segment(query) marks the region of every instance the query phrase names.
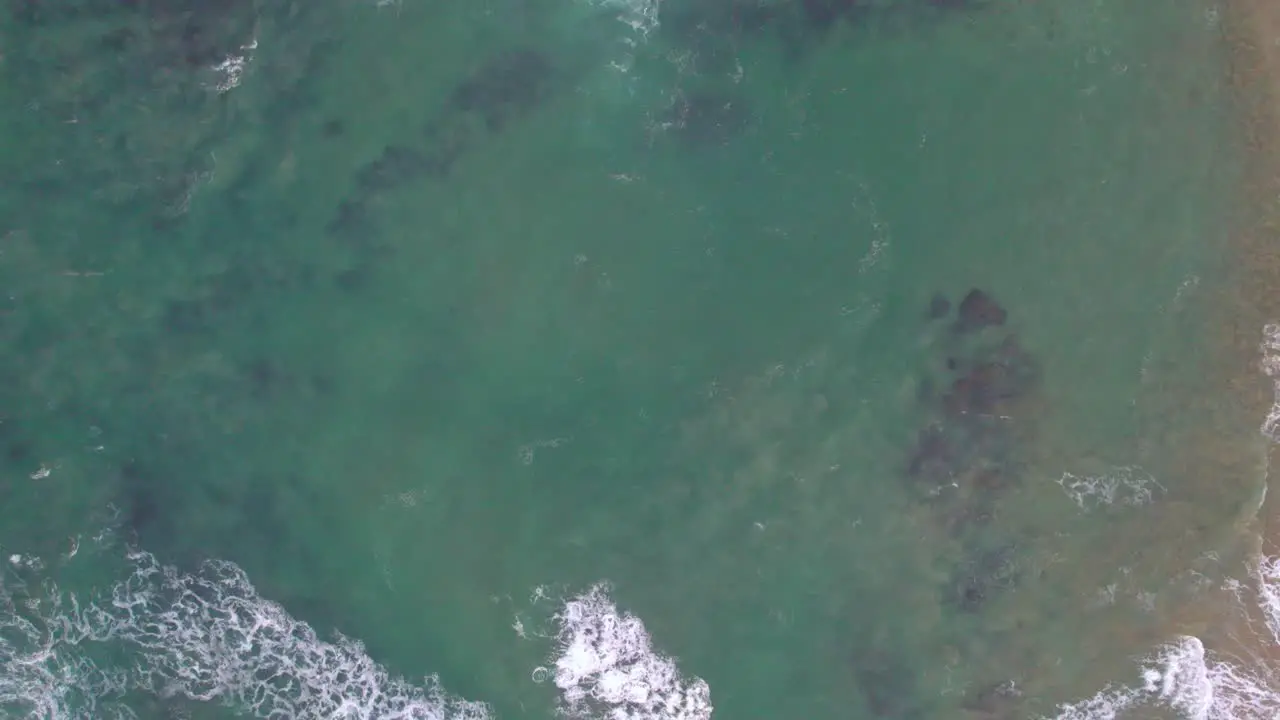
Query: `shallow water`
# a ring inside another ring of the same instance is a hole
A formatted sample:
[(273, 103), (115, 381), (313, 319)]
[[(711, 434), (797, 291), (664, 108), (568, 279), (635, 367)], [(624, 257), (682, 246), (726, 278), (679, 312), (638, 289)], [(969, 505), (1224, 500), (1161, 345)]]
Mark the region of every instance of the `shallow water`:
[[(404, 3), (235, 4), (208, 18), (158, 4), (147, 18), (86, 3), (64, 13), (16, 12), (7, 25), (5, 131), (2, 270), (7, 292), (0, 546), (11, 559), (0, 623), (0, 709), (45, 717), (539, 717), (766, 718), (1072, 717), (1062, 704), (1143, 681), (1134, 659), (1179, 634), (1198, 635), (1227, 578), (1249, 583), (1243, 529), (1261, 501), (1265, 449), (1256, 418), (1229, 398), (1209, 335), (1230, 295), (1225, 247), (1240, 172), (1215, 11), (1198, 0), (1137, 9), (1118, 2), (870, 3), (825, 25), (824, 4), (678, 0), (659, 4), (525, 0)], [(1138, 692), (1131, 713), (1170, 703)]]

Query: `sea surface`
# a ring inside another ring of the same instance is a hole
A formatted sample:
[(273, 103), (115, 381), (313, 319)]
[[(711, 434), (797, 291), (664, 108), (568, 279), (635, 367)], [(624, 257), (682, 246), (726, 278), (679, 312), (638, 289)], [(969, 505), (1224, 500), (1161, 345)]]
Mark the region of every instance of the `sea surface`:
[(1239, 388), (1269, 386), (1234, 369), (1280, 350), (1280, 329), (1256, 327), (1259, 357), (1242, 359), (1218, 340), (1239, 304), (1231, 283), (1245, 159), (1219, 6), (1207, 0), (150, 0), (7, 1), (0, 15), (0, 716), (8, 718), (322, 718), (707, 720), (970, 720), (1275, 717), (1280, 703), (1280, 568), (1256, 538), (1270, 441)]

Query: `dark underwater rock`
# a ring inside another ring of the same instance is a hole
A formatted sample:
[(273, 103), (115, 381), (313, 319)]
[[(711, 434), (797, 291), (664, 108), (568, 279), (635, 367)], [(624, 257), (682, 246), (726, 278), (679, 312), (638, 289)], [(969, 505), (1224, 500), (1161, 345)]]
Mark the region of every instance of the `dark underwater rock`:
[(334, 285), (343, 292), (352, 293), (363, 291), (372, 285), (374, 274), (374, 268), (370, 262), (357, 262), (357, 263), (335, 274), (333, 278)]
[(426, 155), (413, 148), (400, 145), (388, 145), (378, 158), (364, 167), (357, 176), (357, 186), (362, 193), (370, 195), (397, 188), (431, 174), (434, 166)]
[(951, 307), (951, 301), (941, 293), (934, 295), (929, 304), (927, 316), (932, 320), (937, 320), (945, 318), (950, 313)]
[(948, 586), (944, 600), (946, 604), (964, 613), (975, 613), (981, 611), (984, 605), (999, 593), (1015, 588), (1021, 577), (1021, 571), (1016, 562), (1017, 545), (1010, 543), (990, 550), (979, 551), (966, 563), (956, 570)]
[[(966, 415), (971, 413), (988, 414), (996, 412), (1001, 406), (1026, 394), (1038, 383), (1040, 376), (1039, 363), (1021, 348), (1015, 336), (1010, 335), (990, 356), (953, 382), (949, 392), (943, 397), (943, 410), (950, 416)], [(959, 365), (953, 366), (949, 359), (948, 368), (955, 370)]]
[(984, 291), (974, 288), (963, 299), (959, 307), (959, 315), (956, 328), (961, 332), (972, 332), (990, 326), (999, 326), (1005, 324), (1007, 312)]
[(209, 313), (205, 303), (197, 300), (173, 300), (166, 303), (161, 319), (161, 326), (165, 332), (173, 334), (184, 335), (197, 333), (207, 329), (209, 320)]
[(917, 439), (908, 459), (907, 474), (912, 477), (940, 480), (950, 477), (953, 473), (952, 465), (955, 458), (954, 450), (941, 428), (934, 424), (921, 430), (917, 435)]
[(31, 462), (34, 457), (34, 454), (31, 443), (23, 439), (16, 438), (14, 439), (7, 439), (5, 446), (5, 457), (8, 462), (19, 465)]
[(155, 475), (135, 460), (130, 459), (120, 464), (118, 475), (118, 494), (121, 504), (123, 526), (131, 540), (146, 547), (164, 547), (162, 543), (171, 536), (172, 527), (166, 515), (162, 495), (163, 489)]
[(259, 358), (244, 365), (240, 370), (248, 386), (250, 395), (254, 398), (259, 400), (268, 399), (276, 395), (287, 380), (287, 376), (271, 360), (264, 358)]
[(953, 383), (950, 391), (944, 399), (944, 408), (949, 415), (958, 415), (970, 413), (993, 413), (1001, 402), (1018, 396), (1025, 389), (1018, 375), (1009, 367), (1001, 363), (993, 362), (984, 362)]
[(554, 69), (550, 60), (546, 55), (531, 49), (518, 49), (504, 52), (489, 60), (470, 77), (455, 88), (451, 96), (452, 107), (462, 112), (479, 114), (490, 131), (501, 131), (509, 121), (530, 112), (550, 95), (550, 87)]
[(993, 354), (994, 361), (1009, 369), (1011, 376), (1023, 392), (1029, 390), (1039, 381), (1041, 374), (1040, 364), (1037, 359), (1022, 347), (1016, 334), (1009, 334)]
[(374, 219), (365, 202), (357, 198), (345, 200), (339, 203), (334, 219), (327, 226), (328, 233), (339, 238), (350, 244), (359, 246), (367, 242), (369, 236), (373, 234), (376, 230)]
[(876, 648), (858, 652), (851, 662), (859, 690), (872, 717), (878, 720), (910, 720), (920, 716), (916, 695), (916, 683), (914, 671), (893, 653)]
[(424, 128), (424, 136), (428, 145), (427, 157), (428, 171), (432, 177), (442, 178), (447, 176), (456, 162), (463, 154), (472, 141), (471, 126), (465, 122), (459, 122), (457, 118), (447, 116), (429, 121)]

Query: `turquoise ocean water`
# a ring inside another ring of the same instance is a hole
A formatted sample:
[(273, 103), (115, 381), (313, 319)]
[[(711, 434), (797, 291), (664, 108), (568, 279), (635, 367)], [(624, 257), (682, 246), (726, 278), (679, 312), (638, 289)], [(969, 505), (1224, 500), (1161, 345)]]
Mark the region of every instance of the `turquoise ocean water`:
[(1242, 173), (1219, 12), (1208, 0), (411, 0), (8, 2), (0, 42), (0, 374), (0, 713), (12, 718), (302, 718), (929, 719), (1274, 717), (1276, 689), (1268, 659), (1214, 650), (1217, 612), (1262, 604), (1253, 627), (1265, 648), (1280, 619), (1265, 612), (1280, 571), (1256, 559), (1240, 531), (1263, 499), (1266, 443), (1258, 418), (1231, 400), (1214, 336), (1231, 296), (1228, 246)]

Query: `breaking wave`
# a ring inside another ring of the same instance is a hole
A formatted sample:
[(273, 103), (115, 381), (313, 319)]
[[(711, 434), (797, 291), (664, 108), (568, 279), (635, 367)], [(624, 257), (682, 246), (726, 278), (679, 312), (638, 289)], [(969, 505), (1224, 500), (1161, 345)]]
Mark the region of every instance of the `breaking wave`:
[[(339, 718), (345, 720), (479, 720), (490, 718), (488, 706), (447, 695), (432, 676), (418, 686), (394, 676), (370, 658), (359, 641), (339, 636), (332, 642), (321, 640), (311, 626), (290, 616), (281, 605), (261, 597), (238, 566), (224, 561), (207, 562), (196, 575), (160, 565), (150, 553), (130, 553), (131, 576), (99, 596), (83, 598), (60, 590), (49, 581), (37, 582), (18, 572), (0, 579), (0, 716), (94, 720), (136, 717), (125, 696), (139, 691), (218, 703), (261, 718)], [(14, 563), (16, 570), (32, 569), (30, 563)]]
[(620, 613), (610, 598), (606, 585), (596, 585), (583, 594), (569, 600), (555, 618), (557, 630), (552, 676), (561, 693), (560, 711), (563, 716), (574, 719), (607, 718), (614, 720), (708, 720), (712, 714), (709, 685), (700, 678), (682, 678), (674, 660), (655, 651), (649, 635), (640, 619), (629, 613)]
[(1226, 586), (1241, 603), (1241, 607), (1249, 616), (1246, 625), (1252, 637), (1235, 638), (1238, 649), (1231, 653), (1210, 651), (1198, 637), (1184, 636), (1174, 639), (1140, 661), (1140, 673), (1132, 685), (1111, 685), (1087, 700), (1060, 706), (1054, 720), (1109, 720), (1143, 716), (1136, 713), (1155, 708), (1166, 708), (1189, 720), (1274, 720), (1280, 716), (1280, 669), (1275, 661), (1280, 655), (1280, 557), (1263, 557), (1254, 565), (1251, 587), (1235, 581)]
[[(1113, 720), (1130, 717), (1146, 708), (1166, 708), (1189, 720), (1275, 720), (1280, 717), (1280, 557), (1261, 556), (1253, 563), (1248, 584), (1230, 580), (1225, 587), (1236, 599), (1246, 637), (1230, 636), (1231, 652), (1208, 649), (1200, 638), (1183, 635), (1160, 647), (1139, 662), (1141, 673), (1132, 685), (1112, 685), (1086, 700), (1060, 706), (1054, 720)], [(1272, 380), (1275, 399), (1259, 431), (1273, 442), (1280, 442), (1280, 324), (1266, 324), (1260, 346), (1262, 372)], [(1113, 501), (1114, 489), (1128, 488), (1130, 497), (1146, 498), (1147, 483), (1097, 483), (1095, 478), (1082, 479), (1067, 475), (1059, 482), (1082, 508), (1088, 499), (1101, 496), (1103, 503)]]

